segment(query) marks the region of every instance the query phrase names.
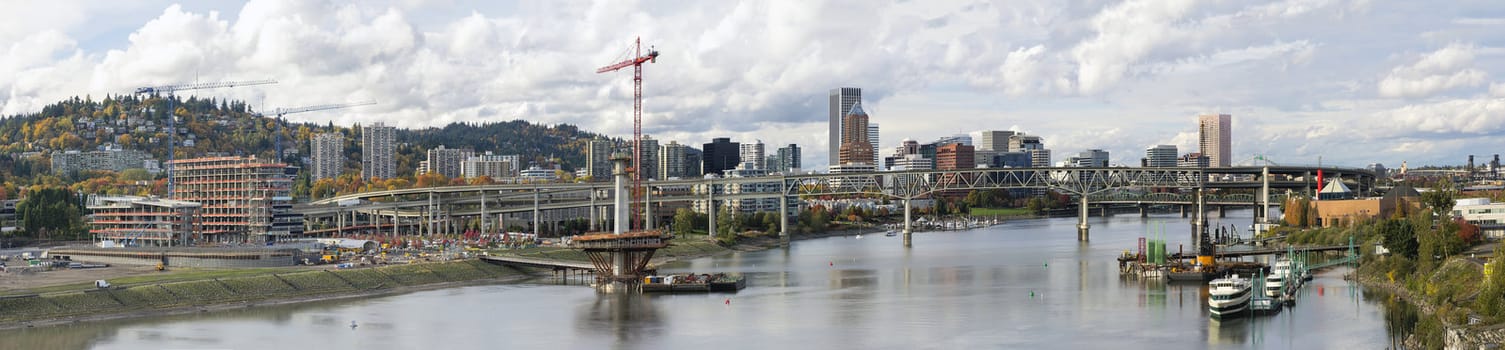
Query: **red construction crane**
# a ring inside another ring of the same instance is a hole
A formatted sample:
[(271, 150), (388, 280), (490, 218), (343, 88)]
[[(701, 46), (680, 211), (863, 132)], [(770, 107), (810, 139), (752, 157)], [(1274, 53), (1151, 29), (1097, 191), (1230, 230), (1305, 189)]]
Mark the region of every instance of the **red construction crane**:
[[(644, 63), (656, 63), (656, 57), (660, 54), (651, 46), (646, 55), (642, 54), (641, 39), (637, 38), (634, 43), (633, 56), (623, 61), (600, 68), (596, 71), (598, 74), (616, 71), (629, 66), (634, 67), (634, 74), (633, 78), (634, 88), (633, 132), (633, 152), (632, 156), (633, 162), (631, 172), (633, 179), (633, 207), (639, 204), (638, 197), (642, 195), (641, 174), (641, 140), (642, 136), (641, 127), (642, 101), (642, 67)], [(650, 229), (642, 227), (641, 211), (634, 208), (632, 211), (635, 222), (640, 229)]]

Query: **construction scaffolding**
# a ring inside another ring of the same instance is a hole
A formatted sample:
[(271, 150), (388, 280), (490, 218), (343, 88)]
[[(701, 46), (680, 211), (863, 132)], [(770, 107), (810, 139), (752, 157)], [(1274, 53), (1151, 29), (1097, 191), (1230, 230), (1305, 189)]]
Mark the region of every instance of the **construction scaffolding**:
[(222, 242), (271, 241), (272, 236), (290, 235), (289, 230), (273, 230), (274, 221), (295, 221), (280, 212), (290, 200), (292, 176), (288, 174), (289, 167), (285, 164), (264, 162), (253, 156), (249, 157), (215, 157), (173, 160), (170, 164), (176, 184), (172, 198), (201, 203), (202, 226), (202, 239), (207, 242)]

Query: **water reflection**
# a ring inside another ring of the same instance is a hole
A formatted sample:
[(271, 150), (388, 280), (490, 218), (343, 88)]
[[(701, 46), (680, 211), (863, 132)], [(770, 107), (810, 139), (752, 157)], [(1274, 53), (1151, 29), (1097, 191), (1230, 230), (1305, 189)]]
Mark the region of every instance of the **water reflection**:
[[(1362, 293), (1339, 278), (1346, 270), (1324, 272), (1302, 295), (1302, 304), (1273, 316), (1215, 322), (1206, 315), (1206, 283), (1180, 283), (1119, 277), (1115, 258), (1126, 248), (1134, 247), (1147, 225), (1138, 217), (1093, 218), (1093, 242), (1084, 245), (1075, 241), (1075, 219), (1024, 220), (982, 230), (917, 234), (914, 248), (903, 248), (901, 237), (830, 238), (796, 242), (792, 247), (759, 252), (742, 252), (660, 266), (663, 273), (738, 272), (748, 277), (749, 287), (735, 294), (603, 295), (572, 280), (542, 279), (523, 284), (468, 287), (330, 304), (319, 303), (16, 331), (0, 331), (0, 349), (161, 348), (292, 348), (324, 343), (336, 348), (399, 349), (442, 347), (459, 349), (488, 347), (590, 349), (613, 348), (1056, 348), (1289, 348), (1360, 349), (1383, 348), (1415, 327), (1416, 311), (1386, 296)], [(361, 321), (359, 331), (345, 327), (353, 318)]]
[(615, 339), (615, 344), (631, 344), (658, 337), (663, 334), (663, 321), (660, 317), (660, 311), (653, 304), (653, 296), (637, 293), (599, 293), (594, 302), (580, 306), (577, 312), (578, 320), (575, 324), (577, 331), (584, 333), (604, 333)]

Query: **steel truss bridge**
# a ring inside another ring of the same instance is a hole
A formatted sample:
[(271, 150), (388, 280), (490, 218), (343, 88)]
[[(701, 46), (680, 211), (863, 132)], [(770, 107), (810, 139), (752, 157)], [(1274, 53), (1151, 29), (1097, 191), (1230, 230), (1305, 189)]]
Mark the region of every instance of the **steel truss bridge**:
[[(1373, 191), (1375, 174), (1363, 168), (1273, 166), (1210, 168), (1143, 168), (1121, 167), (1093, 168), (1016, 168), (900, 171), (847, 174), (784, 175), (656, 181), (644, 182), (647, 226), (654, 227), (653, 203), (697, 202), (715, 206), (720, 201), (759, 199), (778, 201), (782, 234), (787, 240), (789, 207), (807, 199), (869, 197), (903, 201), (906, 247), (911, 243), (911, 201), (939, 196), (962, 195), (971, 190), (1002, 189), (1052, 190), (1076, 198), (1080, 209), (1079, 240), (1087, 241), (1088, 226), (1086, 222), (1088, 203), (1190, 205), (1200, 203), (1215, 205), (1277, 205), (1287, 195), (1273, 192), (1262, 201), (1257, 193), (1266, 186), (1283, 191), (1310, 193), (1316, 188), (1316, 174), (1320, 168), (1326, 179), (1339, 179), (1362, 195)], [(452, 218), (479, 218), (485, 231), (488, 217), (502, 214), (531, 212), (535, 234), (540, 226), (540, 212), (576, 208), (589, 208), (591, 228), (608, 216), (597, 212), (612, 205), (611, 182), (452, 186), (365, 192), (322, 199), (300, 209), (311, 220), (332, 223), (338, 228), (354, 225), (373, 225), (394, 229), (402, 225), (430, 233), (456, 231)], [(715, 232), (717, 210), (706, 210), (710, 216), (709, 232)], [(1208, 193), (1203, 190), (1251, 190), (1255, 193)], [(1150, 192), (1146, 189), (1177, 189), (1183, 193)]]

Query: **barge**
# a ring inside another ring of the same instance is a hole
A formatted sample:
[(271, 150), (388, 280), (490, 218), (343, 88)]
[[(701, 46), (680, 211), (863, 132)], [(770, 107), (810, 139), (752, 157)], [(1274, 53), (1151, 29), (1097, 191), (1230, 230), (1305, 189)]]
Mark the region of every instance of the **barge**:
[(746, 278), (739, 275), (730, 275), (722, 273), (712, 274), (695, 274), (678, 274), (658, 276), (645, 276), (641, 287), (643, 292), (674, 293), (736, 292), (746, 287)]

